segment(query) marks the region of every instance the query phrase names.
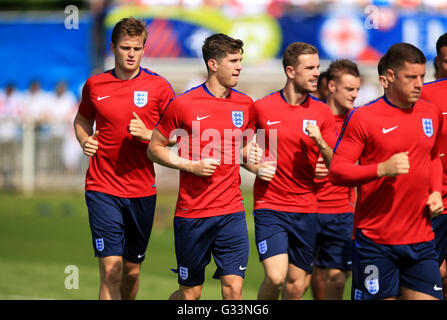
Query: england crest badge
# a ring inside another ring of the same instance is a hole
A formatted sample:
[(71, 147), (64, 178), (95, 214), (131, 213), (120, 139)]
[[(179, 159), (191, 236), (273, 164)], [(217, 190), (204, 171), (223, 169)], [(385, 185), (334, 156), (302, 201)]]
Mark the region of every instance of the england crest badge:
[(260, 254), (265, 254), (267, 251), (267, 244), (266, 240), (264, 240), (258, 243), (258, 249)]
[(241, 128), (244, 122), (243, 115), (243, 111), (232, 111), (232, 121), (234, 125), (238, 128)]
[(302, 127), (303, 125), (303, 131), (307, 136), (308, 134), (305, 129), (307, 127), (308, 123), (310, 123), (316, 126), (317, 125), (317, 121), (315, 120), (310, 120), (304, 119), (303, 122)]
[(102, 238), (99, 238), (95, 239), (95, 241), (96, 249), (100, 252), (104, 250), (104, 239)]
[(426, 136), (430, 138), (431, 137), (433, 136), (433, 126), (432, 119), (423, 118), (422, 121), (423, 130)]
[(186, 280), (188, 277), (188, 268), (186, 267), (179, 266), (179, 274), (181, 279)]
[(137, 107), (141, 108), (145, 106), (147, 104), (148, 98), (148, 92), (146, 91), (134, 91), (134, 103)]

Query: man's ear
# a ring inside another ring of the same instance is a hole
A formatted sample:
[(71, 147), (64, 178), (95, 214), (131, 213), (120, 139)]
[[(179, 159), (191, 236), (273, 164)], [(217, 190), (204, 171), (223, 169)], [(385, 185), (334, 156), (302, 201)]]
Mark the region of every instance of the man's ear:
[(113, 42), (111, 42), (110, 47), (111, 52), (115, 55), (115, 47)]
[(211, 71), (216, 72), (217, 70), (217, 60), (213, 59), (209, 59), (207, 63), (208, 69)]
[(336, 85), (334, 80), (329, 80), (327, 84), (328, 91), (333, 94), (336, 90)]
[(395, 81), (396, 75), (395, 71), (391, 69), (387, 69), (385, 73), (385, 78), (387, 82), (387, 84), (392, 83)]
[(295, 68), (291, 66), (286, 66), (285, 71), (286, 74), (288, 78), (293, 79), (295, 78)]

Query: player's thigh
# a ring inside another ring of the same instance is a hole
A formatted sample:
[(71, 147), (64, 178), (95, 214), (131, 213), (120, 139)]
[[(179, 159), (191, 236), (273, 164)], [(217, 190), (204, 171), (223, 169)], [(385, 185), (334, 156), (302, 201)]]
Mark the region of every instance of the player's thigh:
[(186, 287), (191, 287), (201, 285), (204, 281), (205, 268), (211, 260), (211, 251), (215, 238), (217, 225), (217, 221), (216, 217), (204, 218), (192, 218), (174, 217), (175, 252), (177, 261), (178, 283)]
[(375, 300), (391, 298), (398, 296), (400, 283), (399, 276), (399, 268), (397, 264), (398, 257), (393, 256), (390, 246), (377, 244), (373, 241), (362, 234), (361, 230), (357, 230), (354, 244), (352, 266), (353, 266), (352, 275), (352, 284), (351, 295), (353, 300)]
[(95, 256), (99, 257), (112, 256), (122, 256), (124, 248), (124, 226), (122, 208), (117, 197), (100, 192), (92, 191), (86, 191), (85, 196), (87, 206), (89, 215), (89, 220)]
[(320, 228), (319, 234), (317, 240), (318, 254), (316, 260), (316, 265), (321, 268), (337, 269), (347, 271), (351, 270), (352, 266), (352, 245), (353, 213), (344, 213), (342, 214), (319, 214)]
[(156, 203), (156, 195), (137, 198), (123, 199), (126, 210), (123, 220), (124, 220), (125, 238), (124, 258), (129, 261), (135, 263), (140, 263), (145, 259), (152, 228)]
[(288, 254), (289, 242), (288, 233), (287, 229), (290, 222), (286, 213), (264, 209), (253, 211), (255, 226), (255, 238), (259, 256), (259, 260), (262, 262), (271, 257), (282, 254)]
[(217, 217), (219, 220), (215, 238), (212, 248), (212, 252), (217, 268), (216, 272), (213, 277), (217, 279), (226, 275), (237, 275), (244, 279), (248, 261), (248, 257), (249, 243), (245, 212), (239, 212)]
[(269, 257), (262, 261), (264, 269), (266, 279), (275, 285), (282, 285), (286, 278), (288, 270), (289, 262), (289, 258), (287, 253), (283, 253), (285, 254), (280, 254)]

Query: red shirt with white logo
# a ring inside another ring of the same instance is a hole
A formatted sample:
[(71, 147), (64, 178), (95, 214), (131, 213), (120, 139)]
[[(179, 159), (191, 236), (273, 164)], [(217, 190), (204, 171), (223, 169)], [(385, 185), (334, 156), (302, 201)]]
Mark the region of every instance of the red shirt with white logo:
[(112, 70), (90, 77), (83, 87), (82, 98), (79, 108), (79, 112), (83, 117), (96, 120), (96, 128), (99, 132), (98, 138), (99, 148), (94, 156), (90, 158), (89, 168), (87, 169), (85, 190), (99, 191), (119, 197), (132, 198), (149, 196), (156, 193), (155, 178), (153, 163), (147, 158), (147, 148), (148, 142), (144, 142), (130, 134), (129, 129), (130, 120), (134, 118), (132, 113), (135, 112), (145, 124), (148, 129), (154, 129), (163, 111), (169, 102), (175, 95), (169, 83), (162, 76), (140, 67), (139, 75), (129, 80), (122, 80), (116, 77)]
[[(447, 101), (446, 97), (447, 89), (447, 78), (442, 79), (424, 84), (422, 91), (421, 98), (437, 105), (441, 110), (444, 119), (447, 114)], [(441, 159), (443, 166), (443, 183), (442, 190), (444, 210), (443, 214), (447, 214), (447, 124), (442, 126), (442, 130), (439, 136), (439, 145), (440, 153), (445, 155)]]
[(210, 177), (201, 177), (185, 171), (180, 171), (180, 184), (175, 216), (190, 218), (199, 218), (223, 215), (244, 211), (244, 206), (240, 186), (240, 158), (241, 138), (245, 135), (252, 138), (254, 133), (253, 102), (249, 96), (232, 89), (226, 98), (218, 98), (213, 96), (204, 83), (185, 92), (171, 101), (156, 128), (167, 139), (177, 134), (179, 153), (181, 157), (192, 160), (196, 160), (209, 158), (218, 159), (222, 162)]
[[(277, 168), (273, 179), (268, 183), (256, 177), (254, 188), (254, 209), (268, 209), (288, 212), (311, 213), (317, 212), (317, 201), (315, 191), (314, 175), (316, 163), (319, 155), (319, 150), (315, 143), (304, 130), (309, 121), (319, 126), (323, 139), (332, 147), (336, 144), (336, 135), (334, 115), (327, 105), (309, 95), (300, 105), (289, 105), (284, 97), (282, 91), (278, 91), (255, 102), (255, 124), (257, 131), (257, 143), (263, 146), (265, 141), (265, 152), (263, 161), (277, 161)], [(261, 137), (265, 134), (265, 139)]]
[[(351, 187), (337, 186), (333, 185), (329, 180), (328, 177), (321, 179), (315, 179), (317, 200), (318, 204), (318, 213), (327, 214), (335, 214), (352, 212), (354, 211), (355, 195), (355, 189)], [(347, 113), (340, 115), (334, 115), (336, 124), (337, 137), (341, 131), (344, 120), (346, 117)]]
[[(363, 234), (378, 243), (392, 245), (409, 244), (433, 240), (434, 236), (431, 225), (429, 210), (426, 204), (429, 194), (434, 191), (441, 191), (442, 179), (442, 165), (439, 157), (438, 136), (443, 122), (441, 112), (436, 106), (420, 98), (411, 108), (403, 109), (393, 105), (384, 96), (365, 106), (353, 109), (348, 115), (336, 146), (330, 168), (329, 177), (333, 184), (358, 185), (358, 192), (354, 218), (354, 234), (359, 227)], [(377, 173), (378, 163), (386, 161), (394, 154), (409, 151), (410, 170), (408, 174), (378, 178)], [(358, 159), (359, 165), (354, 164)]]

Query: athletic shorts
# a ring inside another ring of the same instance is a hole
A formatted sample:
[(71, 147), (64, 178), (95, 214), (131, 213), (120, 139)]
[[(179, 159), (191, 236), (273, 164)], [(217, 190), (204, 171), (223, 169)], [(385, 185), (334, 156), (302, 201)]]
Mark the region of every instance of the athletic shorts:
[(260, 262), (270, 257), (281, 254), (288, 254), (290, 263), (304, 270), (310, 274), (313, 268), (315, 253), (316, 236), (319, 230), (317, 217), (317, 213), (299, 213), (283, 212), (266, 209), (259, 209), (253, 211), (255, 224), (255, 238), (258, 250)]
[(94, 251), (96, 257), (116, 256), (121, 256), (128, 261), (135, 263), (141, 263), (144, 259), (151, 232), (153, 221), (156, 202), (156, 195), (138, 198), (123, 198), (96, 191), (86, 191), (85, 196), (89, 214), (89, 219), (92, 236)]
[(378, 244), (367, 237), (359, 230), (356, 230), (353, 253), (353, 271), (351, 297), (354, 300), (365, 300), (382, 299), (399, 296), (400, 287), (404, 287), (433, 296), (439, 299), (443, 299), (441, 278), (437, 258), (437, 254), (434, 248), (434, 241), (430, 241), (405, 245), (388, 245)]
[(335, 214), (317, 214), (319, 225), (319, 232), (316, 238), (316, 266), (320, 268), (328, 268), (348, 271), (352, 269), (352, 245), (353, 221), (354, 217), (352, 212), (347, 213)]
[(177, 263), (177, 269), (172, 271), (178, 273), (178, 283), (184, 286), (190, 287), (200, 285), (204, 282), (205, 268), (211, 261), (211, 255), (213, 256), (217, 269), (214, 274), (213, 278), (218, 279), (222, 276), (229, 275), (238, 275), (244, 278), (248, 260), (248, 252), (249, 246), (247, 226), (244, 211), (230, 214), (204, 218), (192, 218), (174, 217), (175, 248)]
[(432, 227), (435, 234), (435, 248), (438, 254), (438, 262), (440, 266), (443, 261), (447, 256), (447, 214), (442, 214), (442, 215), (432, 218), (431, 223), (432, 221)]

